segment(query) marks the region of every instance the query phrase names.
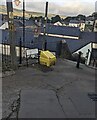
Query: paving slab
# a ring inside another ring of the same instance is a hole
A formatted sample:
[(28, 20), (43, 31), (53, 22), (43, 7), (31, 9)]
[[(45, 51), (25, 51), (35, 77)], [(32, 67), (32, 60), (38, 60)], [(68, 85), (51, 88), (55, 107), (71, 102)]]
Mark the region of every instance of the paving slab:
[(95, 102), (94, 102), (90, 99), (86, 93), (76, 92), (68, 96), (71, 96), (71, 99), (74, 104), (79, 112), (81, 116), (82, 115), (95, 115)]
[(79, 118), (95, 118), (95, 102), (91, 100), (88, 96), (88, 93), (86, 92), (84, 92), (78, 89), (77, 86), (70, 86), (68, 90), (65, 89), (64, 94), (62, 95), (60, 95), (60, 101), (63, 107), (63, 108), (66, 113), (67, 117), (69, 117), (74, 118), (72, 117)]
[(2, 73), (0, 73), (0, 120), (2, 117), (2, 79), (1, 76), (2, 78)]
[(63, 112), (61, 107), (59, 103), (58, 102), (55, 92), (50, 90), (35, 89), (33, 90), (25, 90), (21, 91), (21, 105), (19, 113), (19, 118), (65, 118), (64, 112)]
[(0, 120), (2, 117), (2, 103), (0, 103)]
[(1, 99), (2, 94), (0, 92), (0, 120), (2, 117), (2, 97)]

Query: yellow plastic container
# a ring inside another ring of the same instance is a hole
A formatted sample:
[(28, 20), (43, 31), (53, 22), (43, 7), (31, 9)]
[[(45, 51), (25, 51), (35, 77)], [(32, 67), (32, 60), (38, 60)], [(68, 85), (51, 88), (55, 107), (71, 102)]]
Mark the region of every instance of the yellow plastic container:
[(40, 64), (45, 65), (48, 67), (50, 67), (50, 66), (55, 64), (56, 62), (56, 56), (54, 56), (51, 52), (47, 50), (48, 51), (41, 51), (40, 54), (40, 59), (39, 57)]

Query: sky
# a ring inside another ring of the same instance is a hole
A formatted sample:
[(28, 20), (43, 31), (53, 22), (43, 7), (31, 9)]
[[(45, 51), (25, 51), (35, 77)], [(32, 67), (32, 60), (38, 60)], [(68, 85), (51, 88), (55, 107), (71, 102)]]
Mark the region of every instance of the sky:
[[(48, 13), (50, 13), (62, 15), (67, 16), (67, 15), (70, 16), (68, 15), (72, 16), (80, 14), (87, 15), (91, 15), (94, 11), (95, 13), (95, 6), (96, 6), (97, 6), (97, 4), (95, 5), (96, 0), (25, 0), (26, 4), (26, 10), (30, 11), (43, 12), (45, 11), (45, 5), (46, 1), (48, 1)], [(22, 9), (22, 0), (20, 0), (21, 2), (21, 3), (17, 8), (14, 3), (14, 2), (13, 3), (13, 5), (15, 8)], [(0, 4), (5, 4), (5, 1), (7, 0), (2, 0), (2, 2), (0, 2)], [(15, 1), (13, 0), (12, 1)], [(97, 8), (96, 9), (97, 11)]]

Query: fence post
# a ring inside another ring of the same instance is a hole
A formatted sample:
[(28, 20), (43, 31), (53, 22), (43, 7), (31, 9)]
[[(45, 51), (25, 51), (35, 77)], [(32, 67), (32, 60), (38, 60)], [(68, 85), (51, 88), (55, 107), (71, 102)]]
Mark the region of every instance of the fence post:
[(20, 44), (19, 57), (19, 64), (22, 64), (22, 42), (20, 37)]
[(80, 50), (78, 57), (76, 66), (78, 69), (80, 64), (81, 58), (81, 56), (82, 52)]

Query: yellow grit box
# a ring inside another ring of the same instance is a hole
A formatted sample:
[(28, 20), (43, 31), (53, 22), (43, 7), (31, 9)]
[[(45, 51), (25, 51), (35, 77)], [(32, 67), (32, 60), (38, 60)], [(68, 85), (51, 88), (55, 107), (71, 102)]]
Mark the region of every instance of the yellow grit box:
[(47, 51), (40, 51), (40, 56), (39, 60), (41, 65), (47, 65), (45, 66), (49, 67), (53, 65), (55, 65), (56, 61), (56, 56), (53, 55), (50, 51), (46, 50)]

